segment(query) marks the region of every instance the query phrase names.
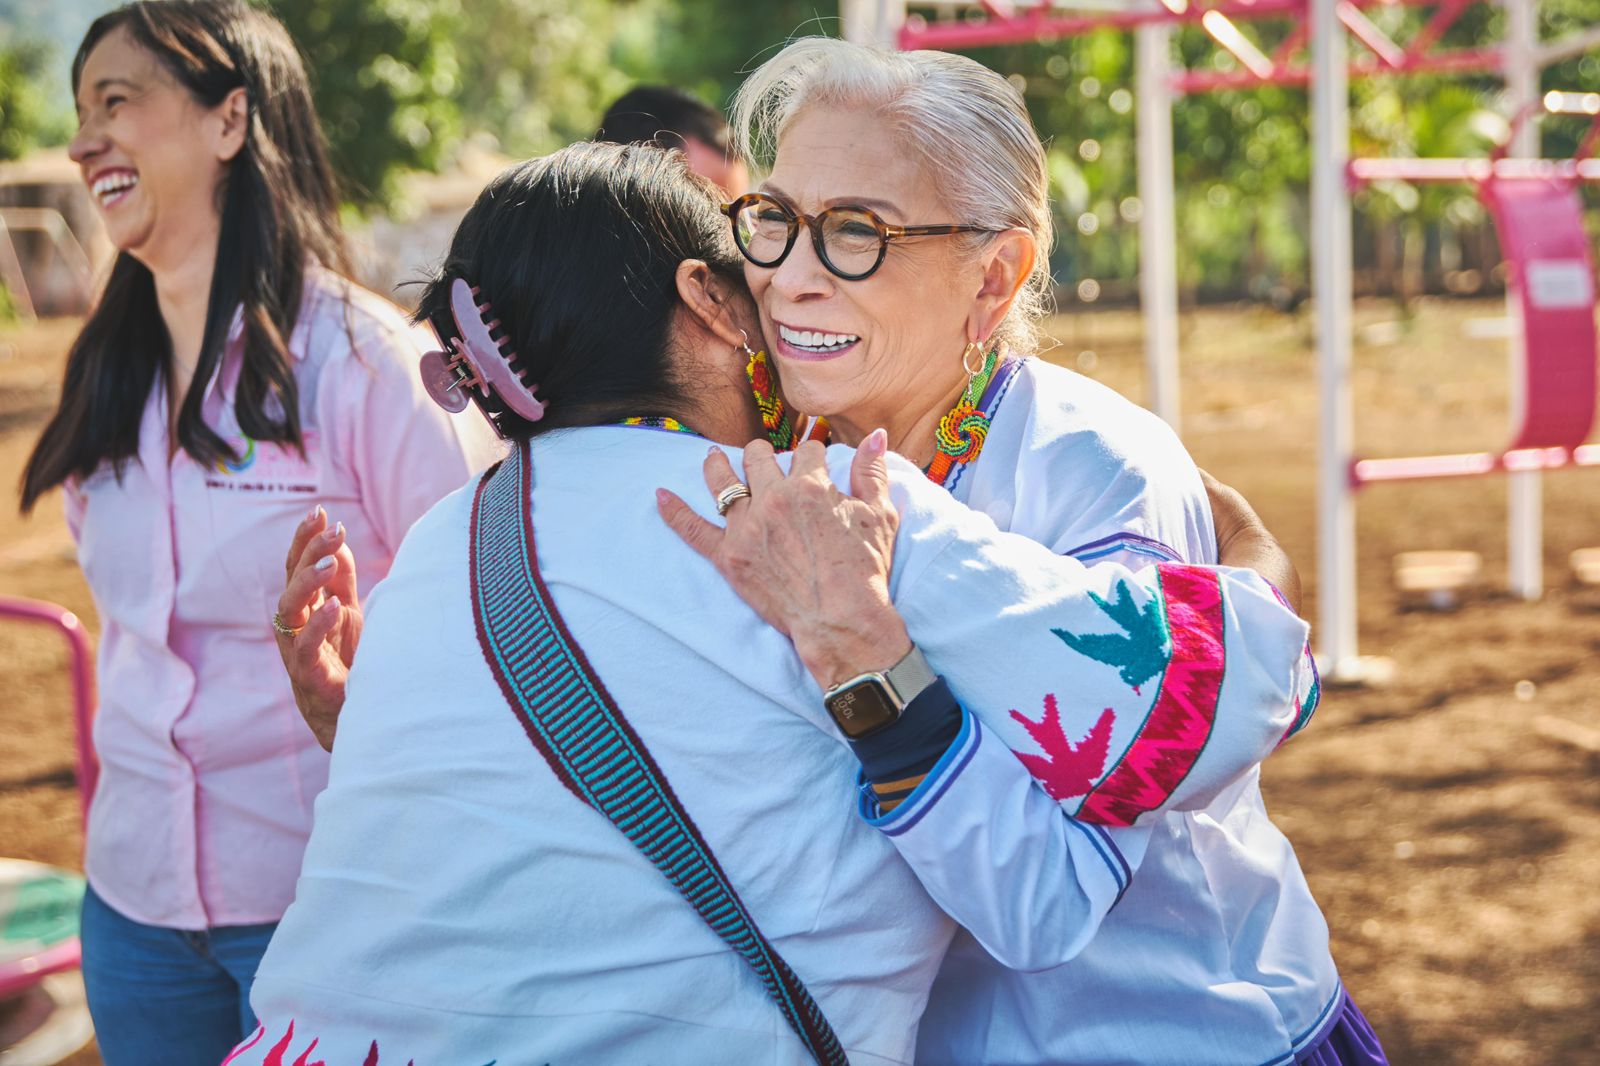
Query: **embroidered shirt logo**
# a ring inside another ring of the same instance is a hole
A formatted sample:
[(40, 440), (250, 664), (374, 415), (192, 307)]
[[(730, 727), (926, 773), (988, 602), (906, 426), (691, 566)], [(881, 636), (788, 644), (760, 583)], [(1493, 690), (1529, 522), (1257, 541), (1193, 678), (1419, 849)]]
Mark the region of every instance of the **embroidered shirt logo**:
[(1165, 671), (1171, 654), (1168, 628), (1159, 602), (1153, 598), (1140, 607), (1135, 604), (1125, 582), (1118, 580), (1115, 603), (1109, 603), (1091, 591), (1090, 596), (1106, 615), (1124, 629), (1124, 634), (1074, 634), (1062, 629), (1051, 630), (1070, 648), (1092, 659), (1117, 668), (1122, 679), (1138, 694), (1142, 685)]
[(230, 460), (225, 458), (218, 459), (215, 464), (215, 468), (218, 473), (239, 473), (248, 469), (254, 464), (256, 457), (256, 440), (246, 435), (241, 435), (242, 448), (236, 444), (234, 449), (239, 458)]
[(1111, 708), (1106, 708), (1085, 737), (1074, 744), (1065, 736), (1056, 695), (1051, 694), (1044, 696), (1044, 717), (1036, 723), (1014, 709), (1010, 713), (1046, 754), (1042, 756), (1018, 752), (1017, 756), (1053, 799), (1060, 800), (1089, 793), (1105, 769), (1115, 716)]
[(319, 488), (320, 473), (317, 458), (318, 432), (312, 428), (302, 431), (303, 456), (300, 448), (288, 443), (260, 442), (244, 434), (229, 438), (238, 459), (218, 461), (207, 471), (205, 481), (207, 487), (231, 492), (275, 496), (315, 494)]

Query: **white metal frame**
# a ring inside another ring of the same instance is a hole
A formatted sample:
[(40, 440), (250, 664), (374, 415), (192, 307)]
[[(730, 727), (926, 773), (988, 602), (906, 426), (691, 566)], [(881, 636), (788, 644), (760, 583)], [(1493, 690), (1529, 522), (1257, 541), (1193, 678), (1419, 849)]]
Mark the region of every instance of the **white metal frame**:
[(1135, 30), (1137, 178), (1142, 211), (1139, 226), (1140, 288), (1147, 372), (1147, 398), (1151, 409), (1181, 434), (1181, 408), (1179, 376), (1179, 313), (1176, 259), (1175, 177), (1173, 156), (1171, 66), (1171, 26), (1151, 23)]
[(1345, 177), (1349, 142), (1347, 37), (1338, 17), (1338, 0), (1312, 0), (1310, 21), (1312, 140), (1311, 208), (1313, 217), (1312, 286), (1317, 318), (1318, 379), (1321, 398), (1318, 475), (1318, 535), (1319, 657), (1324, 675), (1335, 680), (1353, 680), (1362, 673), (1357, 653), (1355, 519), (1353, 490), (1349, 480), (1349, 462), (1353, 454), (1353, 408), (1350, 382), (1353, 287), (1351, 198)]
[[(1542, 473), (1535, 471), (1508, 473), (1508, 579), (1511, 592), (1526, 600), (1537, 600), (1543, 592)], [(1504, 71), (1510, 115), (1522, 114), (1538, 100), (1540, 75), (1543, 65), (1538, 50), (1535, 0), (1503, 0), (1508, 18)], [(1541, 155), (1539, 124), (1530, 120), (1516, 126), (1508, 156), (1533, 159)], [(1524, 358), (1522, 330), (1514, 329), (1511, 334), (1515, 352), (1511, 364), (1514, 412), (1522, 407), (1518, 396), (1523, 386), (1522, 362)], [(1514, 321), (1520, 319), (1520, 307), (1508, 285), (1507, 308)]]

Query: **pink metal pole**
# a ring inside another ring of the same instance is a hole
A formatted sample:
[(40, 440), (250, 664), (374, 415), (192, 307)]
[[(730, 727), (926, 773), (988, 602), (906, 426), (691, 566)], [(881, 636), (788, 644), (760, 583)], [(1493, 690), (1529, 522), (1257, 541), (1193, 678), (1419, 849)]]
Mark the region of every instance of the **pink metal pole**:
[[(1352, 61), (1349, 70), (1350, 77), (1399, 76), (1416, 73), (1496, 73), (1500, 67), (1500, 51), (1494, 48), (1466, 49), (1427, 55), (1408, 55), (1397, 68), (1372, 60)], [(1264, 84), (1283, 85), (1307, 85), (1311, 76), (1310, 68), (1303, 65), (1278, 67), (1270, 77), (1260, 79), (1248, 71), (1191, 71), (1174, 78), (1174, 87), (1182, 93), (1191, 94), (1227, 89), (1247, 89)]]
[(1558, 447), (1521, 449), (1501, 453), (1484, 452), (1415, 457), (1356, 460), (1351, 466), (1350, 481), (1354, 488), (1377, 482), (1480, 476), (1502, 471), (1512, 473), (1559, 469), (1564, 467), (1600, 465), (1600, 445), (1585, 445), (1573, 450)]
[(1226, 51), (1256, 79), (1265, 81), (1274, 76), (1276, 69), (1272, 60), (1223, 13), (1213, 10), (1205, 13), (1201, 20), (1202, 26), (1215, 43)]
[(1485, 158), (1469, 159), (1387, 158), (1370, 157), (1351, 159), (1347, 173), (1352, 186), (1380, 180), (1393, 180), (1413, 182), (1463, 182), (1480, 183), (1491, 178), (1521, 180), (1536, 178), (1600, 181), (1600, 160), (1589, 158), (1577, 160), (1528, 159), (1510, 158), (1494, 161)]
[(1370, 20), (1360, 8), (1349, 0), (1345, 0), (1336, 7), (1340, 22), (1384, 64), (1392, 69), (1400, 69), (1407, 59), (1407, 52)]
[(73, 693), (77, 783), (79, 788), (82, 818), (86, 822), (98, 775), (98, 761), (93, 750), (92, 727), (96, 697), (93, 656), (88, 636), (81, 622), (74, 613), (56, 604), (22, 598), (0, 596), (0, 616), (47, 625), (57, 630), (67, 642), (71, 660), (71, 680)]
[[(1173, 89), (1186, 94), (1274, 85), (1307, 85), (1311, 76), (1308, 64), (1288, 64), (1289, 55), (1305, 41), (1308, 24), (1307, 0), (1219, 0), (1208, 5), (1194, 4), (1176, 10), (1168, 6), (1077, 15), (1055, 15), (1048, 3), (1037, 3), (1023, 11), (1018, 4), (984, 3), (987, 18), (933, 23), (915, 15), (899, 28), (899, 48), (951, 50), (1062, 39), (1104, 28), (1131, 29), (1146, 25), (1209, 21), (1208, 30), (1220, 25), (1271, 18), (1290, 19), (1294, 24), (1289, 36), (1270, 57), (1240, 54), (1228, 41), (1219, 44), (1236, 55), (1247, 69), (1238, 71), (1188, 71), (1174, 76)], [(1432, 45), (1474, 0), (1343, 0), (1339, 7), (1343, 21), (1377, 54), (1350, 64), (1350, 77), (1428, 73), (1500, 73), (1505, 56), (1498, 47), (1431, 52)], [(1391, 40), (1362, 14), (1363, 9), (1381, 6), (1434, 7), (1435, 15), (1413, 40), (1403, 45)], [(1234, 31), (1245, 45), (1250, 41)]]
[(1101, 28), (1132, 29), (1145, 24), (1196, 22), (1209, 12), (1246, 19), (1295, 16), (1305, 12), (1305, 0), (1224, 0), (1208, 6), (1195, 5), (1179, 13), (1163, 6), (1147, 9), (1072, 16), (1053, 16), (1047, 7), (1035, 7), (1022, 14), (973, 22), (967, 21), (930, 23), (918, 18), (909, 19), (900, 32), (900, 47), (907, 50), (920, 49), (954, 50), (1009, 44), (1038, 42), (1076, 36)]
[[(1304, 23), (1308, 14), (1307, 0), (1219, 0), (1211, 4), (1193, 3), (1175, 10), (1165, 4), (1137, 10), (1100, 11), (1078, 15), (1054, 15), (1050, 3), (1036, 3), (1019, 13), (1020, 4), (983, 3), (988, 18), (932, 23), (920, 15), (909, 18), (899, 30), (899, 48), (908, 50), (924, 48), (948, 50), (1043, 41), (1075, 36), (1103, 27), (1130, 29), (1149, 24), (1198, 22), (1212, 11), (1237, 21), (1292, 17)], [(1440, 0), (1348, 0), (1354, 8), (1389, 7), (1441, 7)], [(1458, 11), (1436, 28), (1431, 27), (1435, 37), (1460, 15)], [(1474, 0), (1452, 0), (1465, 8)]]
[(75, 936), (54, 944), (35, 955), (27, 957), (0, 970), (0, 1003), (35, 986), (46, 976), (78, 968), (81, 962), (81, 947), (79, 938)]

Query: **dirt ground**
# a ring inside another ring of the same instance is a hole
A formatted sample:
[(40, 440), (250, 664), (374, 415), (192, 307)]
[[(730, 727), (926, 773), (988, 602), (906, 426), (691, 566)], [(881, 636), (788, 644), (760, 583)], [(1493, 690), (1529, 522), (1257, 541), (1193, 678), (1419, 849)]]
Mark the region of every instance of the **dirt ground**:
[[(1541, 715), (1600, 730), (1600, 591), (1573, 586), (1566, 558), (1579, 547), (1600, 546), (1600, 469), (1552, 473), (1545, 488), (1547, 597), (1531, 605), (1501, 595), (1505, 568), (1504, 479), (1380, 486), (1366, 491), (1359, 515), (1360, 650), (1393, 658), (1396, 676), (1386, 688), (1330, 691), (1311, 728), (1271, 760), (1265, 790), (1275, 818), (1294, 841), (1315, 894), (1326, 912), (1343, 977), (1398, 1064), (1479, 1066), (1600, 1061), (1600, 761), (1535, 729)], [(1317, 405), (1309, 320), (1252, 309), (1219, 309), (1184, 315), (1184, 435), (1199, 462), (1246, 493), (1296, 558), (1315, 611), (1314, 487)], [(1505, 341), (1495, 333), (1499, 302), (1422, 303), (1408, 324), (1386, 303), (1360, 308), (1355, 378), (1358, 444), (1365, 455), (1396, 455), (1489, 448), (1505, 443), (1507, 402)], [(0, 853), (76, 867), (81, 848), (63, 651), (45, 634), (6, 624), (0, 627)], [(57, 322), (0, 332), (0, 483), (9, 493), (58, 386), (61, 358), (76, 324)], [(0, 591), (61, 602), (94, 624), (92, 607), (53, 498), (26, 522), (0, 505)], [(1094, 375), (1138, 398), (1142, 395), (1139, 324), (1132, 312), (1109, 312), (1056, 320), (1054, 359)], [(1470, 548), (1484, 554), (1484, 584), (1450, 614), (1408, 608), (1391, 588), (1391, 556), (1416, 548)], [(89, 1051), (74, 1066), (99, 1062)]]

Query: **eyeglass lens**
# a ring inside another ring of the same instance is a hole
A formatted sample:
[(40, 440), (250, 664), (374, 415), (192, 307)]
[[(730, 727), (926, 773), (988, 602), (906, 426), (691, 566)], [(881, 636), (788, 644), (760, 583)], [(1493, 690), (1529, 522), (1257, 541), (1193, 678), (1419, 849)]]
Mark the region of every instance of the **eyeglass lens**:
[[(884, 249), (879, 220), (865, 209), (834, 208), (817, 215), (813, 224), (819, 226), (825, 258), (834, 269), (844, 274), (860, 274), (873, 269)], [(744, 253), (758, 266), (772, 266), (780, 263), (788, 249), (794, 217), (777, 202), (764, 199), (751, 200), (742, 206), (735, 219), (735, 234)]]

